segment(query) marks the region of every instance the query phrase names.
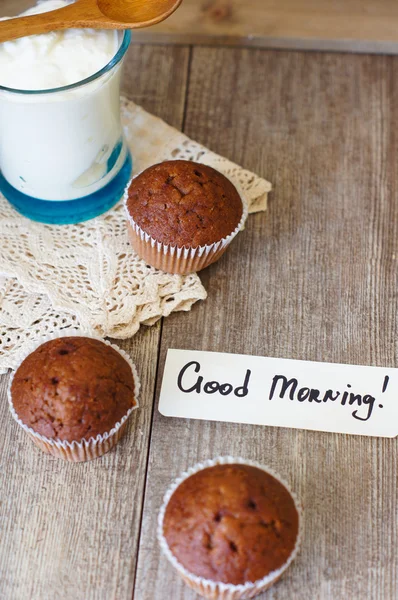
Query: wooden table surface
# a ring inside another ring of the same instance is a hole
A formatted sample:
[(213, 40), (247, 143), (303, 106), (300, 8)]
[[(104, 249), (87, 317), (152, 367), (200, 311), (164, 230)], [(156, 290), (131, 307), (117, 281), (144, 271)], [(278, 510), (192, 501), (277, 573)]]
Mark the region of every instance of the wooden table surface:
[(274, 185), (268, 212), (250, 217), (246, 228), (219, 263), (207, 269), (201, 276), (209, 292), (208, 301), (196, 304), (190, 313), (176, 313), (152, 328), (144, 328), (132, 339), (120, 344), (136, 361), (143, 383), (140, 409), (131, 420), (127, 435), (114, 451), (92, 463), (73, 465), (48, 457), (35, 448), (9, 415), (5, 393), (7, 378), (3, 376), (0, 407), (0, 598), (7, 600), (192, 600), (197, 597), (184, 585), (159, 552), (155, 535), (157, 513), (167, 486), (180, 472), (199, 460), (229, 453), (260, 461), (280, 472), (300, 497), (305, 509), (304, 545), (297, 559), (280, 581), (262, 597), (266, 600), (393, 600), (398, 597), (397, 514), (397, 441), (277, 428), (162, 418), (156, 408), (166, 352), (169, 347), (242, 353), (288, 358), (397, 367), (397, 292), (398, 228), (397, 179), (398, 57), (309, 53), (244, 48), (134, 45), (129, 51), (123, 89), (135, 101), (209, 147), (269, 179)]

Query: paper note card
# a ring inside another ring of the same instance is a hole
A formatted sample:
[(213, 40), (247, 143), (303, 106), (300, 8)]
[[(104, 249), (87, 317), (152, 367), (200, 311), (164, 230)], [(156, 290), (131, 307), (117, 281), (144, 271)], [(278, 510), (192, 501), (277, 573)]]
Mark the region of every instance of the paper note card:
[(178, 350), (168, 350), (158, 410), (163, 416), (275, 426), (384, 437), (394, 437), (398, 435), (398, 369), (314, 362), (220, 353)]

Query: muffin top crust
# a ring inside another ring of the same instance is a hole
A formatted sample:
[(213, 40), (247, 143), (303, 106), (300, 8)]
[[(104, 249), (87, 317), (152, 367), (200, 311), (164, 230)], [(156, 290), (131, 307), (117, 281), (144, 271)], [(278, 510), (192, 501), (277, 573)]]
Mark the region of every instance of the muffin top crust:
[(173, 555), (191, 574), (210, 580), (237, 585), (259, 580), (284, 565), (295, 548), (298, 535), (299, 515), (291, 494), (277, 479), (259, 468), (243, 464), (226, 464), (206, 468), (185, 479), (173, 493), (166, 507), (163, 524), (163, 534)]
[(69, 442), (87, 440), (110, 431), (130, 409), (136, 406), (134, 377), (130, 365), (116, 350), (99, 340), (83, 337), (63, 337), (44, 343), (34, 351), (21, 363), (14, 376), (11, 387), (12, 402), (16, 413), (23, 423), (45, 437)]
[(242, 201), (234, 185), (223, 175), (211, 167), (189, 161), (177, 160), (175, 161), (166, 161), (148, 168), (134, 179), (129, 187), (126, 205), (128, 213), (139, 227), (158, 242), (172, 246), (193, 248), (212, 244), (230, 235), (237, 228), (243, 213)]

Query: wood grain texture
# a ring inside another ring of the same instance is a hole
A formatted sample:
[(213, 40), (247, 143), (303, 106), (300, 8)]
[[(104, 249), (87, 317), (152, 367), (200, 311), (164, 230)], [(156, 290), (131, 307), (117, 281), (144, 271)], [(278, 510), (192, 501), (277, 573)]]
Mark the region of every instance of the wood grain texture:
[[(185, 128), (187, 134), (269, 179), (275, 185), (267, 213), (250, 217), (246, 228), (219, 263), (203, 272), (202, 278), (210, 294), (206, 303), (197, 304), (188, 315), (172, 315), (163, 323), (158, 390), (168, 347), (231, 352), (344, 363), (397, 366), (397, 280), (398, 232), (396, 123), (397, 59), (389, 57), (349, 56), (251, 50), (195, 48), (193, 53)], [(195, 596), (180, 580), (156, 546), (156, 518), (165, 491), (175, 477), (195, 462), (221, 455), (237, 455), (267, 463), (288, 480), (301, 499), (305, 510), (304, 542), (300, 555), (278, 584), (263, 595), (264, 600), (318, 600), (352, 599), (391, 600), (398, 597), (398, 568), (396, 555), (397, 507), (397, 439), (379, 439), (283, 429), (163, 418), (156, 410), (152, 435), (135, 595), (136, 600), (194, 600)]]
[[(0, 444), (0, 598), (7, 600), (130, 600), (132, 596), (152, 411), (160, 325), (150, 328), (144, 328), (130, 341), (120, 344), (132, 357), (137, 366), (142, 382), (140, 409), (135, 411), (128, 428), (128, 433), (114, 450), (100, 459), (86, 464), (72, 465), (47, 456), (37, 450), (10, 416), (5, 394), (6, 377), (1, 378), (0, 403), (0, 424), (2, 433)], [(124, 81), (124, 93), (178, 127), (182, 124), (189, 52), (186, 48), (135, 48), (129, 50)]]
[[(300, 49), (331, 50), (398, 54), (398, 6), (395, 0), (328, 0), (226, 0), (183, 0), (183, 4), (174, 15), (161, 24), (135, 33), (132, 40), (141, 43), (218, 44)], [(35, 0), (0, 0), (0, 16), (7, 14), (14, 15), (35, 4)]]
[(184, 0), (182, 6), (170, 19), (148, 30), (140, 32), (136, 39), (143, 41), (155, 41), (203, 44), (229, 44), (263, 46), (268, 47), (393, 53), (398, 53), (398, 4), (393, 0), (323, 0), (231, 0)]

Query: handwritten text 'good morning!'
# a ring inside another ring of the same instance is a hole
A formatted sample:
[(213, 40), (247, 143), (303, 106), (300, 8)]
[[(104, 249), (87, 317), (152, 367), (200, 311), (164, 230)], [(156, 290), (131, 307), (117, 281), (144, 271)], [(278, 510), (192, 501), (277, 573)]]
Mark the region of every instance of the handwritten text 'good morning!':
[[(270, 390), (264, 389), (264, 396), (270, 401), (277, 399), (288, 399), (292, 401), (302, 403), (306, 402), (320, 404), (332, 402), (352, 410), (352, 418), (362, 421), (368, 421), (371, 417), (376, 404), (379, 408), (383, 408), (382, 404), (378, 403), (377, 398), (369, 394), (359, 394), (354, 392), (350, 383), (345, 384), (347, 389), (338, 390), (329, 388), (322, 390), (311, 387), (307, 381), (304, 385), (296, 378), (288, 378), (281, 374), (277, 374), (272, 379)], [(250, 382), (252, 371), (247, 369), (242, 381), (242, 385), (235, 387), (230, 382), (221, 382), (214, 380), (205, 381), (205, 377), (200, 374), (202, 365), (197, 361), (190, 361), (179, 372), (177, 382), (179, 390), (188, 394), (194, 393), (217, 394), (224, 396), (233, 395), (239, 398), (244, 398), (250, 394)], [(385, 393), (390, 378), (386, 375), (380, 392)]]

